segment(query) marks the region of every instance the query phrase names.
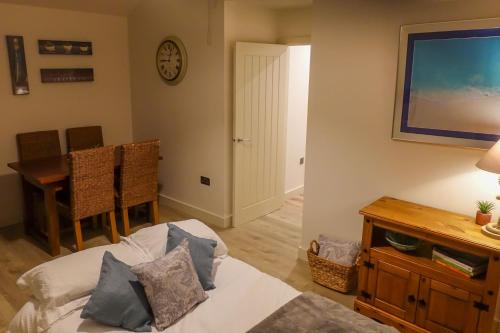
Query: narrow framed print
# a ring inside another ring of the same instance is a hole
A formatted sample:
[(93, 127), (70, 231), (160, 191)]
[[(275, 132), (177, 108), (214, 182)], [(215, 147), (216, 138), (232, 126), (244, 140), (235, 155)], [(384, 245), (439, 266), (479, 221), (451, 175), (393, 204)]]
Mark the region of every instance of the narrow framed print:
[(485, 149), (489, 148), (500, 139), (500, 60), (500, 19), (479, 20), (411, 25), (401, 27), (398, 73), (393, 128), (393, 139)]
[(14, 95), (25, 95), (29, 94), (29, 90), (28, 77), (25, 54), (24, 45), (24, 40), (22, 36), (6, 36), (7, 47), (11, 77), (12, 89)]

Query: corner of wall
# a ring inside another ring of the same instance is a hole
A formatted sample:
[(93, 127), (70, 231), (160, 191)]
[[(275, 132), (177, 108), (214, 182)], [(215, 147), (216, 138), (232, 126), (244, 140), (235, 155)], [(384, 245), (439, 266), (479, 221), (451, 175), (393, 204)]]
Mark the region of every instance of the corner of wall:
[(300, 261), (308, 262), (307, 253), (307, 251), (302, 245), (298, 247), (297, 254), (297, 259), (302, 260)]

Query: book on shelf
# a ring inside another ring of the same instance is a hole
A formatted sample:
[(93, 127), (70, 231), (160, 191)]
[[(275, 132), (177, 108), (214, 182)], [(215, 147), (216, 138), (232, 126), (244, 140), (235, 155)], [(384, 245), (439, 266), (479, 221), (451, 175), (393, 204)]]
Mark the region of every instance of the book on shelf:
[(433, 253), (432, 258), (433, 256), (433, 260), (435, 259), (439, 259), (444, 263), (449, 265), (467, 274), (472, 274), (476, 275), (481, 273), (485, 271), (488, 265), (484, 264), (479, 266), (471, 267), (463, 264), (453, 258), (441, 255), (442, 254)]
[(478, 257), (473, 255), (466, 254), (446, 248), (435, 246), (432, 252), (432, 259), (440, 264), (445, 265), (468, 276), (475, 276), (485, 272), (487, 268), (487, 258)]
[(439, 259), (433, 259), (434, 262), (443, 267), (463, 277), (468, 278), (472, 278), (473, 276), (460, 270), (453, 267), (445, 263)]

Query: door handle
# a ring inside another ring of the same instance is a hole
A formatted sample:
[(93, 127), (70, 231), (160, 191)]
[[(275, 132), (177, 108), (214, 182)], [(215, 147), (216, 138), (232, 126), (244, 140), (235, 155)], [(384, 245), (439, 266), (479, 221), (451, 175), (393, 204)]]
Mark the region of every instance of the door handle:
[(423, 308), (426, 307), (426, 301), (424, 299), (420, 299), (418, 302), (419, 306)]
[(247, 138), (237, 138), (233, 139), (233, 142), (239, 143), (246, 142), (251, 142), (251, 139)]
[(417, 300), (416, 299), (414, 295), (409, 295), (407, 299), (408, 299), (408, 303), (413, 303)]

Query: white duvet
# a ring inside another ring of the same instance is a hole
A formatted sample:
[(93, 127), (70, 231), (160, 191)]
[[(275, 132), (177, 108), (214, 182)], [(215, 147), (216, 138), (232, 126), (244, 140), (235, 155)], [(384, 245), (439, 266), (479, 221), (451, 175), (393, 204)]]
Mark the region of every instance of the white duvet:
[[(246, 332), (289, 301), (299, 295), (298, 291), (277, 279), (259, 271), (250, 265), (229, 256), (223, 256), (218, 267), (215, 279), (216, 289), (208, 291), (209, 298), (195, 308), (176, 323), (162, 332), (171, 333), (241, 333)], [(127, 332), (122, 329), (101, 325), (91, 320), (80, 319), (80, 312), (90, 296), (87, 295), (65, 304), (66, 309), (61, 316), (52, 321), (49, 328), (41, 330), (36, 318), (40, 318), (40, 301), (34, 298), (23, 307), (11, 322), (8, 333), (37, 333), (104, 332), (110, 333), (117, 332)], [(152, 332), (158, 332), (154, 326)]]

